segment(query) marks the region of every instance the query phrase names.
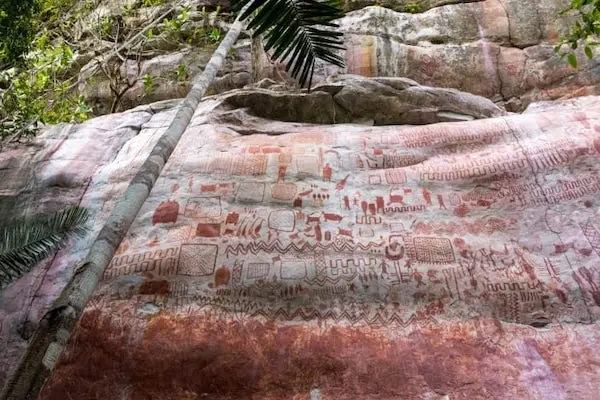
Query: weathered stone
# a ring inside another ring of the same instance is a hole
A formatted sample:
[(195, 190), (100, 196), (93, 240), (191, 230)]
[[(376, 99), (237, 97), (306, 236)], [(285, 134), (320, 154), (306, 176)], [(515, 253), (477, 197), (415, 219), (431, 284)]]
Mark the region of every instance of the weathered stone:
[[(530, 102), (596, 94), (600, 94), (600, 65), (597, 60), (589, 61), (579, 52), (580, 68), (575, 70), (553, 52), (554, 45), (568, 30), (574, 20), (572, 16), (558, 17), (558, 12), (567, 6), (569, 0), (545, 0), (526, 2), (515, 0), (452, 1), (421, 1), (409, 2), (388, 0), (376, 3), (390, 8), (372, 6), (374, 1), (349, 1), (345, 4), (350, 11), (340, 22), (345, 38), (347, 68), (342, 71), (333, 66), (318, 63), (314, 82), (319, 83), (341, 73), (375, 76), (407, 77), (423, 85), (451, 88), (486, 97), (497, 103), (511, 101), (506, 107), (514, 111), (522, 111)], [(141, 96), (141, 83), (126, 96), (124, 108), (159, 100), (180, 97), (183, 89), (173, 83), (172, 75), (177, 65), (158, 70), (155, 81), (160, 84), (153, 95)], [(222, 72), (223, 76), (233, 75), (222, 80), (229, 82), (223, 89), (240, 88), (229, 85), (241, 73), (251, 73), (250, 40), (241, 42)], [(144, 55), (149, 52), (176, 53), (182, 51), (182, 44), (161, 34), (144, 46)], [(190, 70), (201, 71), (211, 51), (194, 47), (184, 63)], [(260, 76), (280, 80), (288, 78), (284, 72), (284, 64), (262, 62)], [(83, 91), (92, 102), (102, 103), (103, 110), (110, 107), (112, 96), (107, 86), (100, 82), (96, 94), (88, 97), (88, 91)], [(400, 12), (407, 3), (420, 5), (422, 12), (414, 14)], [(191, 29), (201, 18), (195, 10), (186, 29)], [(222, 89), (218, 85), (211, 89), (211, 93), (219, 93)], [(159, 60), (151, 60), (144, 63), (154, 64)], [(187, 80), (181, 87), (189, 87)]]
[[(155, 46), (152, 51), (153, 56), (139, 61), (129, 59), (119, 67), (119, 73), (124, 84), (119, 85), (119, 90), (125, 89), (125, 76), (134, 85), (123, 94), (118, 111), (132, 108), (138, 105), (149, 104), (160, 101), (181, 98), (185, 96), (192, 86), (191, 78), (202, 72), (214, 51), (214, 47), (196, 48), (169, 40), (161, 35), (151, 41), (149, 47)], [(249, 63), (248, 59), (249, 55), (245, 50), (249, 45), (242, 41), (234, 49), (225, 62), (224, 71), (213, 83), (206, 94), (210, 95), (220, 93), (234, 89), (241, 88), (250, 83), (250, 75), (247, 71)], [(114, 91), (110, 87), (111, 79), (101, 72), (97, 72), (91, 79), (89, 72), (95, 61), (91, 61), (83, 68), (79, 78), (79, 90), (96, 114), (104, 114), (109, 113), (115, 97)], [(144, 81), (146, 75), (150, 76), (152, 87), (146, 89)], [(180, 68), (184, 70), (183, 75), (177, 75)], [(160, 42), (167, 46), (161, 48)], [(119, 62), (115, 56), (114, 62)]]
[[(329, 94), (323, 92), (317, 91), (307, 94), (298, 93), (294, 94), (278, 92), (267, 90), (253, 89), (249, 90), (236, 91), (227, 96), (227, 103), (236, 108), (249, 108), (251, 112), (259, 117), (277, 119), (282, 121), (324, 124), (331, 124), (336, 122), (335, 118), (336, 112), (336, 104), (333, 99)], [(340, 116), (343, 122), (346, 122), (346, 116), (343, 112)]]
[(50, 213), (71, 205), (85, 206), (91, 214), (90, 232), (89, 236), (71, 243), (69, 247), (37, 266), (17, 281), (0, 292), (0, 387), (10, 366), (14, 366), (27, 343), (22, 333), (33, 328), (70, 279), (79, 262), (86, 256), (86, 250), (105, 222), (117, 199), (124, 191), (151, 149), (173, 117), (173, 110), (155, 114), (149, 105), (146, 111), (135, 111), (92, 119), (82, 125), (59, 125), (46, 130), (30, 143), (17, 146), (8, 151), (0, 152), (0, 225), (13, 217), (27, 214)]
[[(419, 14), (408, 14), (381, 7), (368, 7), (349, 13), (341, 21), (341, 30), (345, 33), (347, 68), (349, 73), (371, 76), (404, 76), (426, 85), (454, 88), (486, 97), (495, 101), (505, 101), (517, 96), (525, 107), (531, 102), (599, 93), (600, 65), (597, 60), (590, 61), (580, 52), (578, 56), (581, 65), (577, 71), (573, 69), (553, 51), (553, 45), (573, 25), (573, 17), (557, 17), (558, 12), (567, 6), (567, 0), (546, 0), (534, 2), (486, 0), (477, 2), (441, 6)], [(334, 68), (321, 66), (318, 76), (328, 76), (338, 73)]]
[(380, 78), (368, 79), (358, 76), (341, 76), (339, 81), (317, 86), (309, 94), (289, 93), (257, 89), (231, 92), (225, 96), (227, 103), (239, 108), (248, 108), (250, 112), (260, 117), (292, 122), (319, 123), (323, 124), (342, 123), (372, 120), (375, 125), (409, 124), (420, 125), (453, 120), (477, 119), (503, 115), (504, 111), (487, 99), (450, 89), (444, 89), (421, 86), (415, 82), (404, 78)]

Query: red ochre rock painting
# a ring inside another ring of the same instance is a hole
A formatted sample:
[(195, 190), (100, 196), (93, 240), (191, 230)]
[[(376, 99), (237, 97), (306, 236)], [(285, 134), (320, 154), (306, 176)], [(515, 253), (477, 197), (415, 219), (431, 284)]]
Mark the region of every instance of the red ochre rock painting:
[(221, 225), (218, 223), (198, 223), (196, 231), (196, 236), (201, 237), (212, 238), (220, 236), (220, 231)]
[[(455, 393), (466, 399), (545, 399), (562, 394), (567, 398), (578, 398), (584, 385), (596, 387), (600, 382), (597, 365), (600, 358), (594, 350), (600, 333), (595, 325), (567, 325), (554, 335), (538, 334), (534, 328), (515, 325), (503, 325), (493, 320), (481, 319), (421, 327), (409, 334), (398, 336), (391, 330), (336, 326), (322, 329), (299, 325), (285, 326), (254, 320), (228, 322), (194, 316), (177, 316), (167, 313), (134, 324), (110, 314), (107, 310), (88, 310), (84, 315), (68, 350), (38, 400), (81, 399), (118, 399), (126, 386), (129, 399), (183, 399), (192, 398), (229, 399), (306, 399), (311, 389), (318, 387), (324, 399), (402, 399), (443, 398)], [(581, 371), (576, 377), (571, 374), (573, 370)]]
[[(600, 155), (597, 151), (600, 98), (571, 102), (568, 108), (544, 106), (539, 112), (475, 121), (413, 127), (303, 126), (270, 121), (270, 128), (288, 135), (233, 135), (231, 123), (223, 130), (210, 119), (187, 130), (165, 170), (181, 172), (178, 191), (172, 193), (173, 173), (161, 176), (125, 240), (127, 244), (116, 256), (39, 399), (308, 399), (316, 389), (321, 399), (596, 399), (600, 381), (600, 355), (596, 350), (600, 335)], [(153, 316), (140, 311), (149, 301), (161, 310)], [(142, 216), (154, 212), (153, 227), (145, 226)], [(186, 205), (180, 216), (178, 204)], [(242, 149), (260, 149), (252, 154)]]
[(156, 209), (153, 215), (152, 220), (153, 225), (160, 223), (176, 223), (179, 211), (179, 204), (175, 201), (167, 201), (165, 202), (161, 202)]
[(170, 294), (169, 285), (168, 281), (164, 280), (158, 281), (146, 281), (141, 284), (138, 291), (139, 295), (164, 295), (168, 296)]

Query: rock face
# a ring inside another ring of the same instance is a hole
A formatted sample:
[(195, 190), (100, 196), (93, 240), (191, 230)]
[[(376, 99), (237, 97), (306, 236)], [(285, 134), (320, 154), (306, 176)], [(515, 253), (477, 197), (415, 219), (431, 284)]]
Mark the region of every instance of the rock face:
[(128, 184), (144, 161), (155, 143), (173, 118), (173, 111), (161, 110), (160, 104), (140, 110), (97, 118), (82, 125), (61, 125), (53, 127), (40, 135), (30, 145), (17, 147), (0, 153), (0, 226), (9, 218), (22, 214), (50, 213), (69, 205), (82, 205), (90, 211), (90, 234), (39, 265), (9, 287), (0, 291), (0, 383), (3, 381), (8, 370), (18, 359), (39, 320), (70, 279), (79, 262), (84, 259), (93, 240), (102, 227), (119, 196), (123, 194)]
[[(600, 380), (600, 356), (596, 353), (600, 312), (600, 202), (600, 96), (532, 106), (528, 113), (473, 121), (416, 126), (317, 125), (264, 119), (232, 106), (233, 93), (204, 100), (106, 272), (41, 399), (164, 398), (262, 399), (317, 398), (329, 399), (456, 398), (596, 398)], [(133, 173), (140, 157), (164, 124), (168, 114), (137, 111), (105, 119), (122, 128), (140, 124), (122, 142), (91, 176), (83, 203), (95, 208), (96, 224), (101, 224), (103, 213)], [(47, 272), (40, 267), (2, 293), (2, 336), (4, 369), (14, 360), (19, 327), (32, 279)], [(55, 259), (33, 308), (43, 310), (45, 293), (57, 293), (81, 252), (66, 252)], [(62, 139), (65, 146), (102, 136), (89, 131), (89, 127), (73, 129)], [(331, 93), (343, 93), (344, 82), (329, 87)], [(377, 80), (367, 88), (394, 87)]]
[[(543, 0), (532, 2), (505, 0), (487, 0), (437, 7), (420, 14), (399, 13), (387, 8), (369, 7), (349, 13), (342, 21), (342, 30), (346, 35), (348, 73), (370, 76), (403, 76), (424, 84), (439, 87), (449, 87), (480, 95), (506, 104), (509, 111), (519, 111), (533, 101), (571, 97), (599, 93), (600, 65), (597, 61), (586, 62), (576, 71), (553, 53), (553, 45), (574, 23), (569, 17), (557, 17), (558, 12), (566, 7), (569, 2), (565, 0)], [(586, 61), (585, 56), (580, 55), (580, 61)]]

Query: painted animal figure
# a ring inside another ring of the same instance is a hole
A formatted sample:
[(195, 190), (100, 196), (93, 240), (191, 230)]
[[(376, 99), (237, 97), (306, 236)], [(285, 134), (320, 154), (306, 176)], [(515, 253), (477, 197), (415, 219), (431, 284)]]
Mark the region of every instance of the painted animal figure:
[(320, 216), (307, 216), (307, 220), (306, 222), (307, 224), (314, 223), (314, 222), (319, 223), (320, 221)]
[(353, 234), (351, 230), (347, 230), (339, 228), (338, 229), (338, 234), (342, 236), (345, 236), (353, 238)]
[(326, 221), (337, 222), (341, 222), (344, 217), (343, 216), (331, 213), (324, 213), (322, 214), (325, 220)]

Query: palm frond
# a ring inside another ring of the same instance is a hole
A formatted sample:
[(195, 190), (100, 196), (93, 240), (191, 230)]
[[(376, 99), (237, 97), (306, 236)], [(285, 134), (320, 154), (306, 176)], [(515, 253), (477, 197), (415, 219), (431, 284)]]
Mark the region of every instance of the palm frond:
[(53, 214), (48, 217), (29, 217), (16, 219), (10, 222), (4, 227), (0, 227), (0, 289), (25, 273), (39, 262), (65, 245), (68, 240), (74, 236), (82, 237), (87, 231), (85, 224), (88, 219), (88, 213), (86, 209), (79, 207), (71, 207)]
[(336, 30), (340, 26), (333, 21), (344, 16), (341, 10), (339, 0), (233, 0), (234, 9), (239, 10), (248, 3), (253, 2), (241, 16), (242, 21), (253, 15), (247, 29), (254, 29), (254, 35), (260, 35), (264, 34), (266, 42), (264, 46), (266, 51), (274, 49), (273, 58), (283, 61), (287, 61), (286, 70), (304, 86), (307, 81), (310, 89), (316, 60), (319, 59), (343, 68), (345, 64), (344, 58), (337, 54), (337, 50), (344, 50), (343, 43), (343, 33)]

